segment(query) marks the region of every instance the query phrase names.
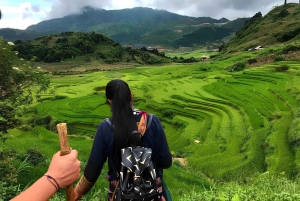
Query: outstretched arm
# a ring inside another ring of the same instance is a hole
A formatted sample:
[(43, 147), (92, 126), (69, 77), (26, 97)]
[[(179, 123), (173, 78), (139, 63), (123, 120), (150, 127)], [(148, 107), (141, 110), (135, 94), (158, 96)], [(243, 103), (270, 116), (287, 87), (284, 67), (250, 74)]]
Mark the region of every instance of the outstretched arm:
[(11, 201), (22, 201), (26, 200), (37, 201), (45, 201), (50, 199), (52, 195), (53, 195), (57, 192), (58, 188), (67, 186), (73, 183), (80, 175), (80, 162), (77, 158), (78, 153), (76, 150), (72, 150), (70, 154), (62, 156), (60, 156), (60, 151), (53, 155), (52, 160), (49, 166), (48, 171), (44, 174), (51, 176), (53, 179), (46, 177), (48, 176), (43, 176), (39, 179), (32, 185), (26, 190), (19, 195), (12, 199)]

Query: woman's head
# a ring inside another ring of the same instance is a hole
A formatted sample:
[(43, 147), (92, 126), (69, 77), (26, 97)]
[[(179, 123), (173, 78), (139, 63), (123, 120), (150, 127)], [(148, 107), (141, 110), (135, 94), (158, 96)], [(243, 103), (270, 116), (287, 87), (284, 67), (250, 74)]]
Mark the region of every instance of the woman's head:
[(129, 87), (127, 83), (122, 80), (116, 79), (115, 80), (111, 80), (111, 81), (107, 83), (106, 88), (106, 98), (109, 100), (119, 99), (123, 99), (130, 102), (131, 100), (131, 92)]
[(111, 106), (112, 114), (112, 121), (114, 132), (115, 149), (116, 151), (128, 146), (128, 139), (132, 132), (137, 129), (137, 126), (134, 117), (131, 104), (132, 98), (131, 92), (129, 87), (127, 83), (121, 80), (117, 79), (115, 80), (111, 80), (106, 86), (106, 97)]

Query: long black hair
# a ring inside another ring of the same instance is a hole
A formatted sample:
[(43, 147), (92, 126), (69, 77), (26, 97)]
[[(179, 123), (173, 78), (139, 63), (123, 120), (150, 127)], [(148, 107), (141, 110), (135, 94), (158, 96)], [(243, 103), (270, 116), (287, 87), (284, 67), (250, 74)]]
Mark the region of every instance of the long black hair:
[(122, 80), (115, 79), (117, 80), (111, 80), (106, 86), (106, 98), (112, 101), (111, 107), (112, 113), (112, 121), (114, 136), (114, 151), (121, 151), (119, 150), (126, 147), (129, 145), (128, 140), (134, 130), (137, 130), (137, 126), (136, 122), (134, 118), (131, 102), (132, 97), (130, 89), (127, 83)]

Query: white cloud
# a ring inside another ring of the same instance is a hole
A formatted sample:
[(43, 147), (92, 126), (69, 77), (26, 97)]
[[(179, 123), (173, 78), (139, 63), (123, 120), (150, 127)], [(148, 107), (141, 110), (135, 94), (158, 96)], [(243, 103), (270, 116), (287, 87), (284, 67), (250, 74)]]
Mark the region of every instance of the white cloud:
[[(162, 9), (171, 12), (183, 15), (197, 17), (211, 17), (217, 19), (224, 17), (230, 20), (233, 20), (240, 17), (252, 17), (255, 13), (260, 12), (264, 15), (268, 13), (273, 6), (281, 5), (285, 2), (282, 0), (214, 0), (216, 1), (208, 0), (113, 0), (109, 1), (89, 0), (10, 0), (0, 0), (0, 8), (4, 17), (0, 21), (0, 28), (9, 27), (14, 28), (25, 29), (30, 25), (35, 24), (43, 20), (63, 17), (70, 14), (79, 13), (84, 6), (91, 6), (97, 8), (101, 8), (109, 10), (138, 7), (148, 7), (156, 9)], [(299, 3), (299, 0), (288, 0), (287, 3)]]
[(37, 4), (33, 4), (29, 2), (20, 3), (20, 4), (12, 6), (9, 6), (6, 1), (6, 6), (1, 6), (2, 18), (0, 22), (0, 28), (10, 28), (25, 29), (29, 26), (37, 23), (44, 19), (47, 13), (50, 9), (46, 7), (42, 9), (38, 9), (40, 8)]

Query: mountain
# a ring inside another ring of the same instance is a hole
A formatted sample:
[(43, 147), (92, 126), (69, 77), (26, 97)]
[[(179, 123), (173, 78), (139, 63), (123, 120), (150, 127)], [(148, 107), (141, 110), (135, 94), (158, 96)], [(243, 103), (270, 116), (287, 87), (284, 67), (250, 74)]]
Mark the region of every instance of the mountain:
[(300, 17), (300, 4), (296, 3), (290, 3), (285, 5), (274, 7), (269, 13), (264, 16), (259, 12), (254, 15), (254, 16), (247, 20), (245, 24), (241, 29), (236, 32), (236, 36), (231, 39), (222, 49), (222, 52), (233, 52), (246, 51), (249, 49), (259, 46), (265, 46), (289, 43), (300, 39), (300, 25), (299, 21)]
[(224, 18), (218, 20), (208, 17), (199, 17), (199, 18), (184, 16), (172, 13), (165, 10), (157, 10), (149, 8), (139, 7), (130, 9), (114, 10), (97, 9), (90, 7), (84, 7), (81, 13), (41, 22), (36, 25), (33, 25), (27, 28), (27, 30), (40, 31), (76, 31), (85, 32), (94, 31), (105, 35), (117, 42), (124, 44), (134, 44), (141, 43), (153, 46), (177, 46), (173, 42), (176, 40), (181, 38), (184, 34), (188, 34), (198, 29), (202, 24), (208, 25), (216, 23), (219, 24), (228, 22), (228, 20)]
[(82, 13), (78, 14), (69, 15), (62, 18), (58, 18), (40, 22), (40, 23), (28, 27), (27, 30), (42, 31), (59, 31), (63, 32), (68, 31), (100, 31), (104, 30), (112, 24), (146, 25), (151, 26), (156, 25), (163, 25), (174, 22), (177, 24), (183, 23), (188, 25), (206, 23), (221, 23), (228, 22), (228, 20), (223, 18), (220, 20), (213, 19), (209, 17), (201, 17), (199, 18), (184, 16), (172, 13), (165, 10), (157, 10), (149, 8), (142, 7), (138, 7), (130, 9), (114, 10), (97, 9), (87, 6), (82, 9)]
[[(74, 14), (59, 18), (43, 21), (35, 25), (29, 26), (23, 33), (19, 30), (12, 34), (7, 33), (9, 30), (0, 30), (0, 34), (5, 40), (20, 39), (33, 39), (33, 37), (47, 35), (50, 33), (58, 34), (64, 32), (95, 32), (103, 34), (115, 41), (124, 45), (131, 44), (144, 44), (150, 46), (177, 47), (182, 46), (202, 45), (208, 42), (216, 42), (219, 44), (223, 36), (227, 36), (240, 29), (243, 24), (233, 23), (231, 27), (222, 28), (220, 29), (215, 27), (221, 27), (231, 23), (228, 19), (223, 18), (218, 20), (208, 17), (194, 17), (184, 16), (169, 12), (165, 10), (159, 10), (142, 7), (138, 7), (130, 9), (114, 10), (110, 10), (98, 9), (90, 7), (83, 7), (81, 14)], [(184, 42), (193, 36), (193, 44)], [(27, 34), (29, 37), (21, 37), (21, 34)], [(210, 37), (210, 41), (207, 41), (206, 37)], [(202, 34), (198, 37), (194, 37), (198, 34)], [(244, 18), (239, 21), (248, 19)], [(209, 34), (210, 36), (204, 35)]]

